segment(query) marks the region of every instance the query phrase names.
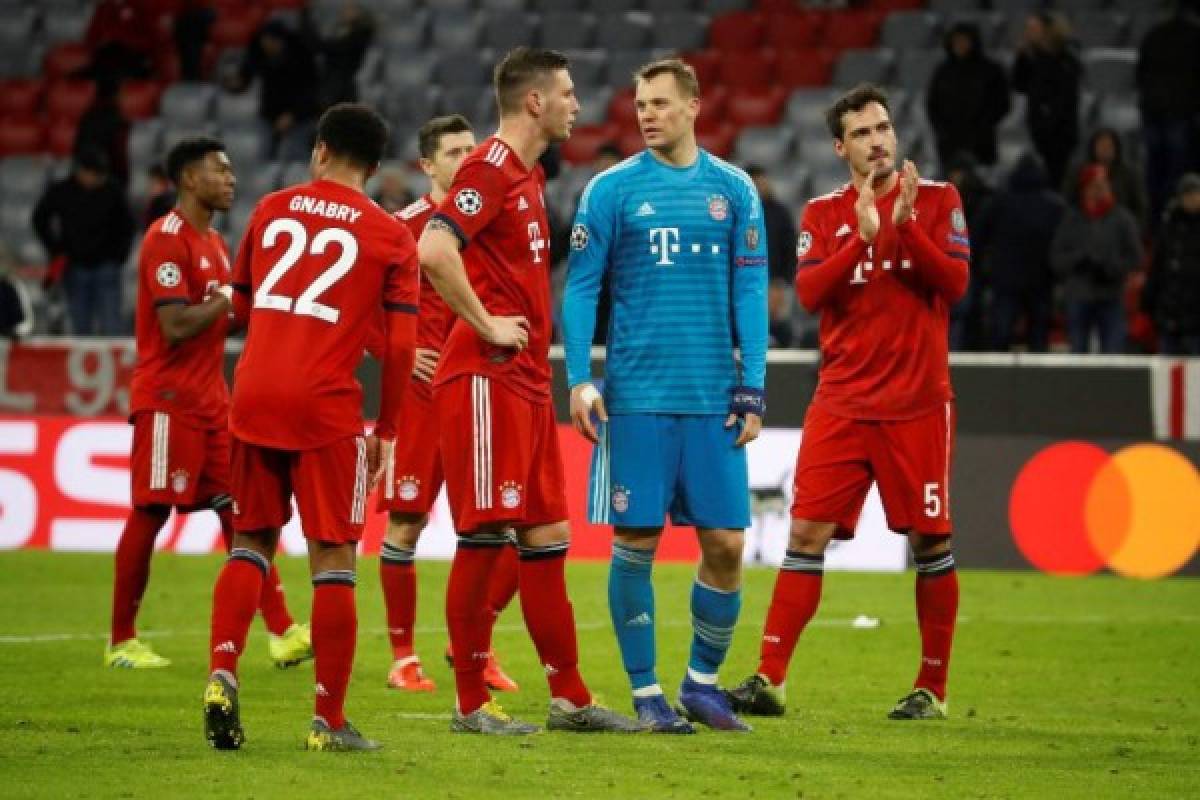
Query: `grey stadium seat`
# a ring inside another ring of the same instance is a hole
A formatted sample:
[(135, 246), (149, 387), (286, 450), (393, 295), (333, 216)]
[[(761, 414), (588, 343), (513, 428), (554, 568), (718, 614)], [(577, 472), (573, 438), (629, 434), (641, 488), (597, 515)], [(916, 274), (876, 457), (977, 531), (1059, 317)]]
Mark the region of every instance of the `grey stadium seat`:
[(710, 14), (715, 15), (744, 10), (750, 8), (752, 4), (752, 0), (697, 0), (697, 8)]
[(655, 15), (669, 12), (690, 11), (697, 9), (697, 0), (648, 0), (645, 4), (646, 10)]
[(832, 84), (841, 87), (850, 87), (862, 82), (882, 84), (888, 83), (892, 70), (893, 56), (892, 51), (882, 48), (871, 50), (848, 50), (843, 52), (834, 69)]
[(795, 127), (807, 129), (814, 127), (818, 122), (824, 130), (824, 112), (836, 98), (840, 91), (834, 89), (813, 88), (793, 90), (786, 108), (785, 116), (789, 124)]
[(437, 59), (435, 74), (438, 82), (444, 86), (480, 86), (489, 85), (491, 78), (491, 63), (485, 63), (479, 52), (472, 50), (462, 51), (441, 51)]
[(594, 15), (569, 12), (550, 12), (543, 15), (542, 22), (542, 41), (545, 46), (560, 50), (588, 48), (594, 46), (596, 21)]
[(735, 161), (740, 164), (754, 163), (770, 169), (785, 162), (791, 153), (794, 136), (793, 132), (785, 127), (767, 126), (769, 127), (748, 127), (743, 129), (739, 135), (735, 147)]
[(239, 198), (257, 200), (266, 194), (274, 191), (279, 187), (282, 168), (278, 162), (260, 161), (253, 169), (243, 170), (238, 174), (237, 194)]
[(218, 92), (215, 99), (217, 120), (223, 125), (228, 123), (254, 119), (258, 116), (259, 100), (257, 87), (251, 87), (242, 93)]
[(880, 41), (881, 46), (898, 49), (923, 48), (935, 46), (939, 32), (939, 16), (922, 11), (902, 11), (889, 14), (885, 20), (881, 30)]
[(16, 198), (36, 201), (46, 186), (48, 174), (47, 165), (41, 158), (17, 156), (0, 159), (0, 192), (6, 198)]
[(1049, 4), (1052, 8), (1065, 12), (1071, 15), (1078, 12), (1095, 11), (1103, 9), (1108, 6), (1109, 0), (1052, 0)]
[(128, 154), (131, 164), (137, 168), (145, 168), (158, 158), (161, 152), (162, 120), (155, 118), (146, 120), (139, 120), (132, 123), (128, 140)]
[(458, 86), (444, 89), (439, 100), (439, 114), (461, 114), (471, 122), (472, 126), (478, 128), (489, 115), (488, 107), (494, 103), (494, 93), (490, 87), (470, 86)]
[(647, 14), (630, 13), (600, 16), (598, 20), (596, 35), (596, 46), (610, 50), (623, 49), (627, 50), (648, 47), (650, 43), (651, 31), (651, 20)]
[(434, 47), (455, 50), (466, 50), (475, 47), (479, 42), (482, 29), (482, 19), (477, 15), (462, 11), (441, 11), (435, 12), (431, 24), (431, 42)]
[(437, 54), (430, 51), (407, 53), (400, 51), (391, 51), (384, 64), (384, 78), (389, 86), (426, 86), (432, 82), (437, 61)]
[(919, 91), (924, 90), (928, 85), (936, 68), (945, 59), (945, 51), (938, 49), (927, 49), (923, 50), (909, 50), (901, 52), (898, 56), (896, 65), (895, 80), (896, 85)]
[(163, 94), (160, 104), (160, 115), (171, 125), (176, 126), (206, 122), (211, 119), (216, 90), (211, 84), (179, 82), (171, 85)]
[[(1010, 42), (1006, 20), (1004, 16), (994, 12), (981, 10), (957, 12), (947, 15), (944, 21), (943, 30), (948, 29), (953, 25), (960, 22), (975, 24), (979, 29), (985, 49), (1001, 46), (1008, 46)], [(1024, 18), (1018, 15), (1023, 27)]]
[(558, 12), (573, 12), (587, 7), (587, 0), (531, 0), (530, 4), (532, 9), (543, 13)]
[(396, 86), (388, 89), (384, 106), (390, 118), (406, 125), (421, 124), (434, 115), (439, 101), (439, 89), (425, 85), (411, 85), (409, 86)]
[(482, 38), (484, 46), (495, 49), (499, 54), (521, 45), (534, 45), (539, 41), (540, 27), (540, 17), (535, 14), (494, 14), (490, 16), (485, 26)]
[(29, 39), (33, 31), (36, 20), (36, 11), (31, 8), (12, 8), (5, 11), (0, 17), (0, 45), (8, 48), (23, 47)]
[(429, 14), (423, 10), (397, 18), (383, 18), (379, 42), (384, 48), (401, 55), (423, 49), (428, 42)]
[(1073, 19), (1072, 29), (1074, 34), (1084, 48), (1109, 47), (1123, 47), (1126, 43), (1126, 34), (1128, 27), (1128, 19), (1122, 15), (1102, 11), (1076, 14)]
[(1109, 94), (1105, 93), (1098, 105), (1096, 122), (1099, 126), (1110, 127), (1122, 133), (1128, 133), (1140, 129), (1142, 121), (1136, 93), (1124, 94)]
[(1085, 51), (1084, 56), (1086, 85), (1094, 89), (1109, 92), (1121, 92), (1132, 91), (1135, 87), (1136, 51), (1131, 49), (1099, 48)]
[(709, 18), (702, 14), (689, 12), (665, 12), (656, 16), (652, 29), (652, 47), (677, 51), (698, 50), (703, 48), (707, 40)]
[(78, 9), (61, 9), (45, 16), (43, 20), (43, 36), (46, 41), (52, 43), (80, 41), (84, 38), (92, 13), (90, 8), (80, 8)]
[(654, 56), (653, 51), (645, 50), (618, 50), (609, 53), (607, 85), (618, 87), (632, 86), (633, 80), (633, 74), (643, 66), (653, 60)]
[(608, 56), (605, 51), (597, 49), (585, 49), (583, 50), (570, 50), (565, 52), (571, 63), (570, 71), (574, 82), (579, 86), (583, 87), (604, 85), (606, 81)]
[(160, 155), (164, 155), (176, 144), (185, 138), (200, 135), (219, 137), (219, 131), (214, 123), (206, 124), (190, 124), (186, 125), (170, 124), (164, 127), (160, 145)]
[(587, 0), (586, 4), (594, 13), (601, 14), (613, 14), (637, 9), (640, 4), (637, 0)]
[(526, 0), (480, 0), (479, 7), (484, 10), (495, 12), (516, 12), (523, 11), (527, 8), (528, 4)]
[(225, 144), (228, 156), (235, 168), (240, 174), (257, 168), (258, 164), (267, 151), (268, 137), (264, 126), (253, 122), (224, 127), (220, 137)]
[(990, 6), (993, 10), (1007, 14), (1020, 14), (1039, 9), (1042, 5), (1041, 0), (991, 0)]
[(577, 124), (602, 124), (607, 118), (608, 106), (613, 93), (612, 89), (606, 87), (586, 88), (581, 86), (577, 92), (577, 96), (581, 107), (577, 120)]
[(984, 0), (929, 0), (927, 7), (929, 11), (945, 15), (951, 14), (955, 12), (977, 10), (984, 8)]

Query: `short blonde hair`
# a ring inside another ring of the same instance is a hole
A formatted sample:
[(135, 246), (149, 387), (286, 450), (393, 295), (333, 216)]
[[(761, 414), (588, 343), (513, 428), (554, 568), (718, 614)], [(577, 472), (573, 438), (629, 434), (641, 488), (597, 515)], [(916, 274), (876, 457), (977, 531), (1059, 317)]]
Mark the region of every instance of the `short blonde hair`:
[(671, 74), (675, 79), (676, 83), (682, 94), (689, 98), (700, 98), (700, 85), (694, 68), (679, 58), (667, 58), (651, 62), (638, 69), (634, 75), (635, 83), (639, 81), (647, 81), (663, 74)]

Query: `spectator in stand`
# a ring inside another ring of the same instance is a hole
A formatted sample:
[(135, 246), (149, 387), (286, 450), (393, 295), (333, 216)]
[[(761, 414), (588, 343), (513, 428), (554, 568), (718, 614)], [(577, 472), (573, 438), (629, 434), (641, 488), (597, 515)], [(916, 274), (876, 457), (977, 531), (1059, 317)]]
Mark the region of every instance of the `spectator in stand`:
[(172, 32), (180, 62), (180, 78), (185, 81), (199, 81), (205, 78), (203, 59), (211, 28), (216, 19), (216, 13), (211, 6), (211, 0), (184, 0), (181, 10), (175, 15)]
[(375, 22), (373, 17), (354, 0), (348, 0), (341, 7), (332, 31), (327, 35), (317, 29), (308, 6), (303, 7), (301, 14), (301, 30), (313, 50), (320, 55), (322, 67), (318, 93), (318, 99), (321, 109), (340, 102), (354, 102), (358, 100), (356, 77), (375, 34)]
[(791, 315), (796, 265), (797, 232), (793, 218), (794, 212), (780, 201), (764, 168), (759, 165), (748, 165), (745, 170), (753, 181), (763, 207), (763, 225), (766, 233), (769, 280), (768, 291), (768, 315), (770, 343), (779, 347), (791, 347), (793, 337)]
[(15, 260), (9, 248), (0, 242), (0, 337), (11, 339), (21, 338), (29, 335), (33, 332), (34, 320), (32, 306), (28, 292), (20, 280), (13, 275)]
[(86, 74), (97, 81), (111, 80), (117, 83), (126, 78), (145, 78), (152, 75), (161, 44), (159, 0), (101, 0), (96, 6), (84, 39), (92, 55)]
[(992, 350), (1008, 352), (1015, 342), (1018, 325), (1023, 320), (1028, 352), (1047, 351), (1053, 292), (1053, 275), (1050, 259), (1051, 246), (1064, 212), (1063, 200), (1050, 189), (1044, 166), (1036, 155), (1029, 153), (1020, 159), (1008, 177), (1006, 184), (993, 195), (979, 212), (978, 221), (969, 228), (978, 267), (972, 271), (985, 273), (991, 289)]
[(1026, 95), (1026, 121), (1033, 144), (1045, 164), (1053, 187), (1061, 187), (1068, 161), (1079, 139), (1078, 123), (1082, 67), (1065, 18), (1055, 12), (1038, 11), (1028, 16), (1013, 68), (1012, 83), (1014, 90)]
[(1175, 14), (1150, 30), (1140, 44), (1136, 74), (1147, 159), (1147, 173), (1151, 219), (1156, 226), (1175, 183), (1186, 171), (1197, 168), (1200, 157), (1196, 141), (1200, 134), (1200, 0), (1177, 0)]
[(381, 168), (379, 172), (378, 187), (372, 199), (382, 208), (389, 213), (393, 214), (411, 205), (416, 199), (408, 186), (407, 174), (403, 168), (394, 164), (390, 164)]
[[(950, 333), (950, 349), (956, 351), (976, 351), (986, 349), (984, 315), (984, 295), (987, 283), (986, 274), (978, 265), (979, 257), (970, 271), (968, 289), (962, 299), (951, 308)], [(973, 154), (965, 150), (949, 158), (945, 179), (958, 189), (971, 238), (975, 240), (981, 211), (987, 204), (993, 190), (980, 175), (977, 162)], [(983, 255), (981, 250), (975, 249), (976, 254)]]
[(1140, 169), (1134, 164), (1125, 160), (1120, 136), (1113, 128), (1100, 128), (1092, 134), (1080, 159), (1075, 162), (1069, 170), (1062, 186), (1062, 195), (1073, 202), (1078, 192), (1080, 171), (1089, 163), (1099, 163), (1106, 167), (1116, 202), (1133, 213), (1139, 224), (1139, 229), (1144, 232), (1149, 230), (1149, 210), (1144, 178)]
[(1051, 249), (1051, 263), (1062, 284), (1062, 293), (1066, 309), (1069, 344), (1073, 353), (1091, 352), (1092, 333), (1098, 334), (1101, 353), (1119, 353), (1124, 350), (1126, 325), (1122, 300), (1127, 276), (1136, 269), (1142, 258), (1142, 248), (1136, 220), (1129, 210), (1117, 205), (1105, 167), (1099, 164), (1088, 164), (1080, 173), (1077, 202), (1070, 204), (1055, 234)]
[(77, 154), (71, 175), (51, 185), (39, 200), (33, 212), (33, 226), (51, 261), (64, 264), (62, 278), (66, 295), (71, 332), (76, 335), (114, 336), (129, 332), (122, 327), (121, 310), (122, 267), (129, 254), (134, 232), (134, 221), (122, 187), (111, 176), (107, 157), (99, 150), (86, 150)]
[(1168, 204), (1147, 282), (1143, 290), (1142, 307), (1152, 318), (1159, 336), (1161, 351), (1166, 354), (1200, 356), (1200, 174), (1188, 173), (1181, 178), (1175, 199)]
[(99, 150), (105, 154), (110, 165), (112, 174), (123, 186), (127, 185), (129, 176), (128, 141), (130, 124), (121, 111), (118, 101), (119, 83), (112, 77), (105, 77), (97, 80), (95, 97), (92, 104), (79, 120), (74, 142), (73, 152), (83, 152), (89, 150)]
[(943, 171), (948, 171), (951, 160), (961, 152), (970, 153), (979, 164), (994, 165), (997, 157), (996, 128), (1011, 108), (1008, 83), (1003, 67), (984, 53), (980, 31), (975, 23), (959, 22), (948, 30), (944, 39), (946, 56), (933, 73), (926, 95), (926, 112), (935, 134), (939, 159)]
[(148, 181), (148, 200), (142, 216), (142, 228), (148, 228), (153, 222), (173, 209), (176, 203), (176, 193), (162, 165), (157, 163), (150, 166), (147, 171)]
[(279, 19), (271, 19), (262, 26), (251, 43), (236, 74), (226, 78), (226, 87), (232, 91), (244, 91), (256, 77), (260, 82), (260, 115), (272, 132), (272, 156), (283, 161), (305, 161), (309, 159), (315, 136), (315, 121), (318, 110), (317, 85), (319, 77), (314, 53), (304, 40)]

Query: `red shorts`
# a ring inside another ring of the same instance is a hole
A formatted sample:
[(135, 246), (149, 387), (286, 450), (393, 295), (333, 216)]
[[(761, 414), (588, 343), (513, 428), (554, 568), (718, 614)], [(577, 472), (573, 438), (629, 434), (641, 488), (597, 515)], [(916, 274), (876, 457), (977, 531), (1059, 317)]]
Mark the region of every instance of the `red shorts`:
[(563, 469), (553, 405), (532, 402), (502, 384), (483, 376), (471, 375), (455, 379), (435, 389), (435, 401), (439, 412), (441, 453), (448, 497), (456, 530), (468, 534), (487, 524), (506, 523), (521, 529), (568, 519)]
[(404, 416), (397, 431), (395, 445), (385, 466), (385, 472), (378, 495), (377, 510), (400, 513), (425, 514), (430, 513), (444, 480), (439, 445), (437, 411), (432, 398), (423, 392), (410, 387), (404, 406)]
[(949, 503), (949, 474), (954, 445), (956, 413), (952, 402), (912, 420), (892, 421), (855, 420), (830, 414), (815, 403), (807, 411), (795, 473), (791, 518), (838, 524), (837, 538), (852, 538), (866, 495), (873, 481), (877, 484), (889, 528), (897, 532), (948, 535), (952, 530)]
[(191, 426), (165, 412), (141, 411), (133, 415), (134, 430), (131, 457), (131, 494), (133, 507), (160, 505), (175, 506), (184, 511), (222, 506), (230, 493), (230, 436), (226, 429), (206, 429)]
[(366, 440), (360, 436), (351, 436), (311, 450), (289, 451), (263, 447), (234, 439), (232, 451), (232, 477), (234, 525), (239, 532), (283, 527), (291, 518), (291, 499), (294, 494), (305, 538), (334, 544), (355, 543), (361, 539), (365, 521), (368, 480)]

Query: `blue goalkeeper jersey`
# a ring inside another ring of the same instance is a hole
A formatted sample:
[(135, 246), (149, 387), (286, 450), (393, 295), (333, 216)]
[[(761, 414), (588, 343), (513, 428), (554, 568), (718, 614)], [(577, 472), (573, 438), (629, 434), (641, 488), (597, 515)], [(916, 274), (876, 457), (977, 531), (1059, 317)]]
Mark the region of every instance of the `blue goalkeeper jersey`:
[(608, 280), (612, 298), (605, 373), (605, 401), (610, 413), (727, 414), (731, 391), (736, 385), (764, 389), (767, 339), (767, 245), (761, 205), (754, 184), (743, 171), (701, 149), (696, 163), (684, 168), (672, 167), (645, 150), (593, 178), (583, 193), (571, 235), (569, 267), (562, 314), (569, 386), (592, 380), (589, 354), (595, 328), (597, 302), (603, 280)]

